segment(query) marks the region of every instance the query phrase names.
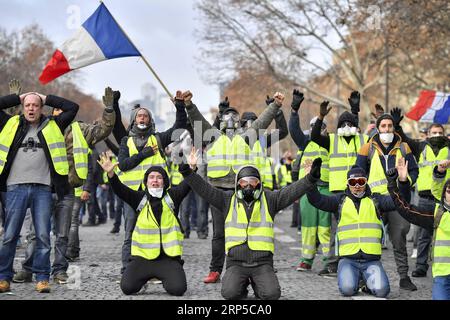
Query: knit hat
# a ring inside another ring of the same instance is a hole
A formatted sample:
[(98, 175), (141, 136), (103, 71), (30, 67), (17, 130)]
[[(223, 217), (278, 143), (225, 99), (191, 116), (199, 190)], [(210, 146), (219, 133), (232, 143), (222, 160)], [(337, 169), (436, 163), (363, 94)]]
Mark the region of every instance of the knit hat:
[(357, 165), (353, 165), (351, 169), (348, 171), (347, 175), (347, 179), (362, 177), (367, 178), (367, 174), (364, 169), (360, 167)]
[(345, 112), (341, 114), (338, 120), (338, 124), (337, 128), (341, 128), (341, 125), (345, 122), (350, 122), (354, 126), (356, 127), (357, 125), (355, 117), (353, 114), (347, 111), (345, 111)]
[(376, 123), (376, 128), (378, 129), (380, 124), (382, 120), (387, 119), (391, 120), (394, 124), (394, 120), (393, 118), (390, 114), (386, 113), (384, 114), (383, 114), (377, 118)]
[(260, 174), (257, 168), (253, 166), (244, 166), (238, 172), (236, 181), (240, 181), (238, 180), (244, 177), (248, 177), (252, 176), (257, 178), (261, 181)]
[(233, 112), (239, 115), (239, 112), (237, 111), (238, 110), (232, 107), (229, 107), (225, 109), (222, 113), (222, 115), (225, 115), (226, 113)]
[(245, 122), (250, 120), (253, 121), (257, 120), (257, 115), (253, 112), (244, 112), (242, 115), (241, 119), (244, 123)]
[(167, 190), (169, 188), (170, 184), (169, 178), (166, 171), (160, 166), (153, 166), (149, 168), (145, 173), (143, 181), (146, 188), (147, 188), (147, 183), (148, 175), (152, 172), (156, 172), (160, 173), (163, 177), (164, 183), (164, 187), (163, 185), (164, 190)]

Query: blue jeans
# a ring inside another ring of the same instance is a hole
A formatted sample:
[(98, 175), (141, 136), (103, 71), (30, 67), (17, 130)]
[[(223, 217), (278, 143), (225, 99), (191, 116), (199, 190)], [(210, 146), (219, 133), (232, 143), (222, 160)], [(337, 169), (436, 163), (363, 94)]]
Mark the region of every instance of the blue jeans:
[(389, 294), (390, 290), (389, 281), (380, 260), (371, 261), (363, 260), (356, 260), (345, 258), (341, 258), (339, 261), (337, 274), (339, 291), (345, 296), (353, 296), (359, 291), (359, 283), (362, 278), (365, 281), (367, 286), (371, 293), (377, 297), (384, 298)]
[(450, 275), (446, 275), (448, 276), (437, 276), (433, 278), (432, 298), (434, 300), (450, 300)]
[(16, 246), (24, 220), (27, 208), (30, 207), (34, 226), (36, 233), (36, 246), (32, 268), (32, 272), (36, 274), (36, 281), (48, 281), (50, 276), (50, 254), (51, 248), (50, 244), (51, 212), (52, 200), (51, 187), (38, 184), (20, 184), (8, 186), (6, 197), (5, 232), (3, 240), (3, 245), (0, 249), (0, 280), (4, 280), (11, 281), (13, 276), (13, 263), (16, 251)]

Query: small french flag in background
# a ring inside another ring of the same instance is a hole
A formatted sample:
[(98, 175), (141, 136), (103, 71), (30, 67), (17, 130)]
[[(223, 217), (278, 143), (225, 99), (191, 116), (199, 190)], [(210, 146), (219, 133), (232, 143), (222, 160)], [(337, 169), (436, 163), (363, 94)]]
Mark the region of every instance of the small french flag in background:
[(450, 114), (450, 94), (431, 90), (422, 90), (418, 99), (415, 105), (406, 115), (409, 118), (417, 121), (424, 122), (429, 122), (443, 124), (447, 124)]
[(66, 41), (56, 50), (39, 77), (39, 80), (43, 85), (70, 71), (102, 61), (110, 59), (133, 56), (141, 56), (140, 52), (133, 44), (122, 30), (104, 4), (102, 2), (95, 12), (85, 21), (80, 29), (76, 32), (74, 36)]

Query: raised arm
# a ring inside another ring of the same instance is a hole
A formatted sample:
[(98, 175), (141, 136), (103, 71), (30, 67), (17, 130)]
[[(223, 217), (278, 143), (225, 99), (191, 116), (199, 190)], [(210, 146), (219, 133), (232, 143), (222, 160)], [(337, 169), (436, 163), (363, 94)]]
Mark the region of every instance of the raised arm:
[(268, 127), (277, 114), (278, 111), (282, 106), (284, 99), (284, 95), (278, 92), (274, 94), (274, 101), (270, 105), (266, 107), (259, 117), (252, 123), (251, 127), (256, 130), (265, 129)]
[(321, 130), (324, 117), (330, 112), (332, 107), (328, 107), (329, 102), (327, 101), (323, 101), (320, 106), (320, 112), (318, 118), (315, 123), (312, 129), (311, 134), (311, 140), (328, 151), (330, 150), (330, 140), (329, 136), (322, 136), (321, 134)]
[(116, 118), (112, 132), (114, 137), (119, 144), (123, 137), (127, 136), (126, 128), (125, 127), (122, 121), (121, 111), (120, 109), (119, 102), (121, 95), (120, 91), (114, 91), (114, 98), (113, 107), (116, 117)]
[(270, 148), (272, 144), (274, 144), (280, 141), (285, 138), (288, 134), (288, 128), (286, 120), (284, 114), (281, 109), (279, 109), (275, 117), (275, 124), (277, 131), (277, 132), (272, 133), (267, 136), (267, 148)]
[(164, 150), (172, 141), (172, 136), (173, 132), (177, 129), (187, 129), (187, 117), (185, 108), (185, 104), (183, 100), (181, 91), (177, 91), (177, 94), (174, 100), (176, 109), (176, 119), (174, 125), (169, 129), (163, 132), (158, 133), (160, 138), (161, 144), (163, 145), (159, 146)]
[(63, 112), (54, 118), (56, 123), (62, 132), (71, 124), (75, 117), (79, 109), (79, 105), (71, 101), (64, 98), (52, 95), (48, 95), (45, 100), (45, 104), (51, 107), (61, 109)]

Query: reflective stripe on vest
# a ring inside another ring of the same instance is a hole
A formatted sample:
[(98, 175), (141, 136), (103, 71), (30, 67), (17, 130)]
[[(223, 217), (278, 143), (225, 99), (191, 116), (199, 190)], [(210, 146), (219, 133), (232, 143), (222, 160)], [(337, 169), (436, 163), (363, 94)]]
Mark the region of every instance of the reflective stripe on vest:
[(267, 203), (264, 191), (259, 200), (255, 201), (249, 223), (244, 205), (237, 200), (236, 195), (233, 195), (230, 203), (230, 207), (225, 222), (225, 247), (227, 255), (231, 248), (242, 244), (246, 242), (251, 250), (268, 251), (274, 253), (274, 234), (273, 221), (267, 209)]
[(231, 141), (227, 135), (221, 135), (218, 140), (214, 142), (211, 148), (207, 152), (207, 176), (210, 178), (219, 178), (227, 176), (232, 168), (234, 173), (237, 173), (241, 167), (248, 164), (252, 164), (253, 157), (250, 148), (243, 138), (239, 135), (235, 135)]
[(181, 228), (175, 215), (163, 197), (162, 202), (162, 207), (161, 224), (158, 225), (151, 207), (148, 201), (147, 202), (139, 214), (132, 236), (132, 240), (131, 255), (135, 256), (139, 256), (149, 260), (156, 259), (160, 254), (161, 245), (165, 254), (172, 257), (181, 256), (183, 251), (182, 241), (184, 237), (181, 232)]
[(42, 133), (50, 154), (55, 171), (60, 175), (68, 175), (69, 169), (67, 158), (67, 153), (65, 141), (64, 137), (60, 129), (54, 120), (49, 120), (46, 124), (42, 130)]
[[(374, 150), (371, 154), (370, 165), (368, 183), (372, 193), (378, 193), (384, 195), (388, 194), (387, 184), (388, 182), (385, 174), (385, 170), (382, 165), (378, 151)], [(406, 156), (406, 151), (404, 148), (403, 142), (398, 149), (397, 147), (396, 156), (396, 166), (400, 158)], [(384, 159), (385, 159), (386, 171), (390, 169), (387, 162), (389, 155), (383, 155)]]
[(83, 191), (83, 186), (79, 186), (81, 187), (74, 188), (74, 191), (75, 197), (79, 197), (77, 198), (81, 197), (81, 195)]
[(367, 254), (377, 255), (381, 255), (382, 250), (381, 241), (382, 241), (383, 229), (382, 223), (378, 217), (375, 205), (372, 199), (368, 197), (362, 198), (358, 212), (353, 202), (349, 197), (346, 196), (340, 208), (340, 218), (337, 231), (338, 250), (339, 256), (349, 256), (358, 253), (360, 250)]
[(362, 146), (369, 138), (365, 135), (359, 134), (352, 138), (349, 144), (347, 142), (344, 137), (341, 137), (334, 134), (330, 134), (329, 171), (332, 178), (329, 182), (330, 191), (342, 191), (346, 189), (347, 183), (347, 171), (356, 163), (357, 153)]
[(431, 190), (433, 179), (433, 169), (440, 161), (445, 160), (450, 160), (450, 153), (448, 147), (442, 148), (436, 157), (432, 149), (429, 145), (426, 145), (422, 152), (418, 163), (419, 169), (419, 174), (417, 180), (417, 185), (418, 191), (422, 191)]
[(314, 161), (313, 160), (320, 157), (322, 160), (321, 171), (321, 175), (320, 180), (325, 182), (329, 182), (329, 156), (328, 152), (325, 148), (321, 147), (313, 141), (309, 141), (303, 153), (301, 160), (299, 174), (299, 179), (305, 177), (305, 162), (308, 160)]
[(79, 122), (76, 121), (72, 123), (73, 151), (74, 164), (77, 175), (80, 179), (85, 180), (87, 179), (88, 171), (88, 161), (89, 147), (87, 142), (82, 132), (80, 127)]
[(263, 149), (259, 140), (257, 140), (253, 146), (252, 151), (252, 155), (251, 160), (252, 164), (258, 168), (259, 172), (263, 172), (266, 164), (265, 154)]
[(20, 120), (20, 117), (17, 115), (10, 118), (5, 125), (0, 133), (0, 174), (2, 173), (6, 163), (8, 154), (12, 143), (18, 128)]
[[(134, 168), (127, 171), (123, 171), (119, 178), (125, 185), (134, 190), (138, 190), (141, 185), (143, 189), (144, 187), (143, 180), (145, 173), (150, 167), (155, 166), (160, 166), (164, 168), (169, 176), (168, 170), (165, 159), (161, 155), (158, 147), (157, 153), (150, 157), (146, 158), (142, 161)], [(128, 137), (127, 144), (129, 151), (129, 157), (139, 153), (136, 147), (132, 137)], [(147, 143), (144, 147), (148, 146), (153, 147), (158, 145), (155, 135), (151, 135), (148, 139)]]
[[(450, 212), (445, 211), (442, 216), (435, 232), (435, 240), (433, 244), (432, 263), (432, 273), (433, 277), (440, 276), (450, 276)], [(434, 216), (436, 217), (437, 211), (438, 213), (439, 204), (437, 204), (435, 209)]]

